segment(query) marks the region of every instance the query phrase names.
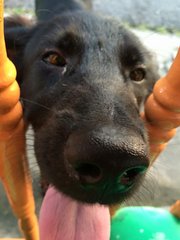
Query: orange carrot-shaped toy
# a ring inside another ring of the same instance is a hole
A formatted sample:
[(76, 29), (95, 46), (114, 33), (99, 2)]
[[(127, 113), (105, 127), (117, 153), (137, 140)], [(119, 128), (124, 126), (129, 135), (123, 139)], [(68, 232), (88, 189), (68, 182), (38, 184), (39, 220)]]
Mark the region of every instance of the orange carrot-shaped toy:
[(0, 0), (0, 178), (2, 181), (6, 191), (10, 203), (14, 213), (19, 220), (19, 224), (21, 229), (24, 234), (26, 240), (38, 240), (39, 238), (37, 220), (35, 214), (35, 208), (30, 177), (29, 178), (25, 150), (25, 135), (21, 104), (19, 101), (20, 93), (18, 85), (15, 79), (16, 77), (16, 71), (14, 66), (10, 60), (7, 57), (4, 38), (3, 5), (3, 1)]
[[(143, 117), (145, 119), (146, 123), (149, 133), (150, 151), (152, 163), (166, 146), (168, 141), (175, 135), (177, 126), (180, 126), (180, 48), (178, 53), (171, 67), (166, 76), (160, 79), (155, 85), (153, 91), (151, 95), (148, 99), (145, 105), (145, 113)], [(180, 201), (177, 201), (170, 209), (171, 213), (176, 216), (180, 217)]]
[(154, 87), (153, 92), (150, 96), (146, 102), (145, 107), (145, 113), (144, 117), (149, 133), (150, 150), (151, 156), (153, 162), (161, 152), (166, 146), (168, 141), (175, 135), (177, 126), (180, 126), (180, 48), (175, 59), (166, 76), (157, 81)]

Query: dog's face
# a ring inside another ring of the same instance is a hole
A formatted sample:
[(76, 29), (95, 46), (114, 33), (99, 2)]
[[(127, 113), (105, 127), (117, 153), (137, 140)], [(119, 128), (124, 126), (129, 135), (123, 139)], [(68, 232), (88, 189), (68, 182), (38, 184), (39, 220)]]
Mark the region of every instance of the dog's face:
[[(24, 107), (25, 120), (33, 126), (35, 133), (35, 152), (41, 171), (42, 177), (60, 191), (82, 202), (110, 204), (122, 201), (137, 186), (149, 164), (147, 138), (143, 123), (140, 117), (140, 106), (151, 90), (155, 81), (158, 77), (156, 68), (152, 61), (152, 57), (135, 36), (116, 22), (108, 19), (102, 19), (86, 13), (71, 14), (53, 19), (49, 22), (39, 24), (32, 30), (26, 30), (18, 39), (21, 50), (21, 79), (21, 90)], [(6, 40), (10, 42), (11, 33), (7, 31)]]

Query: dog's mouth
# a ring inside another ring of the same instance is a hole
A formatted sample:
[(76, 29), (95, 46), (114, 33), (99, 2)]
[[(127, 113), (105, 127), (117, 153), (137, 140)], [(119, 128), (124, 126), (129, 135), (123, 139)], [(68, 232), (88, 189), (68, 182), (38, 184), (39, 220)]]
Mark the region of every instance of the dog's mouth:
[(110, 236), (110, 219), (109, 208), (105, 206), (97, 204), (90, 205), (81, 203), (74, 200), (57, 191), (54, 187), (49, 187), (49, 188), (44, 199), (40, 213), (40, 221), (39, 219), (40, 227), (40, 239), (47, 240), (51, 239), (56, 240), (64, 239), (69, 240), (105, 240), (109, 240)]
[[(94, 203), (90, 204), (80, 202), (74, 199), (55, 189), (55, 187), (50, 186), (48, 189), (44, 198), (40, 213), (40, 239), (47, 240), (51, 239), (56, 240), (64, 239), (69, 240), (105, 240), (109, 240), (110, 236), (110, 218), (109, 207), (98, 203)], [(127, 178), (123, 178), (122, 180), (126, 187)], [(113, 191), (108, 194), (115, 199)], [(106, 200), (107, 202), (107, 195)], [(129, 195), (129, 189), (128, 192)]]
[[(57, 191), (54, 187), (50, 186), (47, 191), (43, 202), (40, 214), (40, 239), (47, 240), (51, 239), (56, 240), (64, 239), (69, 240), (109, 240), (110, 236), (110, 214), (108, 205), (123, 201), (125, 197), (130, 195), (135, 190), (137, 186), (141, 181), (147, 168), (145, 165), (133, 166), (122, 171), (120, 175), (116, 174), (116, 170), (113, 172), (109, 171), (109, 177), (105, 185), (102, 177), (100, 181), (101, 172), (94, 166), (90, 168), (94, 174), (86, 170), (87, 166), (83, 164), (83, 167), (78, 165), (78, 169), (79, 177), (75, 183), (74, 177), (69, 177), (65, 183), (70, 187), (61, 189), (62, 186), (57, 186)], [(113, 177), (112, 179), (113, 174), (117, 177), (115, 182)], [(85, 177), (85, 186), (83, 185), (84, 181)], [(60, 185), (60, 181), (55, 181), (58, 182)], [(106, 206), (102, 205), (106, 203)], [(87, 178), (88, 180), (88, 186), (87, 183)]]

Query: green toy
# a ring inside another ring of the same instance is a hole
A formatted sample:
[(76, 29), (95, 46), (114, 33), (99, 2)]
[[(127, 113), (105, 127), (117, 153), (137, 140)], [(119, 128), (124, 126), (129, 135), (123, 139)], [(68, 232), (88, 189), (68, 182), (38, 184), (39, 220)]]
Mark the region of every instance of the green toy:
[(110, 240), (180, 240), (180, 218), (178, 218), (173, 215), (168, 211), (163, 209), (151, 207), (128, 207), (118, 210), (112, 219), (111, 224), (111, 235)]

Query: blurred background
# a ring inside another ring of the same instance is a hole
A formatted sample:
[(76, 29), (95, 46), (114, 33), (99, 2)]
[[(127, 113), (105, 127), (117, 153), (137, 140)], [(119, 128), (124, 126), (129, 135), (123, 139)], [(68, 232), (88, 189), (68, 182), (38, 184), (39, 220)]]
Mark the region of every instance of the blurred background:
[[(150, 1), (146, 0), (93, 0), (93, 9), (100, 14), (106, 15), (110, 15), (118, 19), (139, 36), (143, 42), (157, 57), (159, 64), (159, 71), (162, 76), (166, 73), (180, 45), (180, 23), (179, 19), (180, 9), (180, 0), (158, 0), (160, 1), (152, 0)], [(169, 144), (165, 151), (162, 153), (148, 173), (144, 184), (134, 197), (127, 202), (128, 205), (149, 205), (167, 207), (171, 205), (175, 200), (180, 199), (180, 128), (177, 132), (176, 136)], [(16, 220), (13, 216), (9, 207), (6, 197), (0, 183), (0, 237), (16, 237), (20, 236), (17, 226)], [(5, 0), (5, 15), (14, 14), (26, 15), (29, 17), (34, 17), (34, 1), (30, 0)], [(33, 135), (31, 130), (27, 133), (28, 145), (28, 154), (30, 162), (30, 168), (32, 172), (34, 189), (37, 205), (37, 213), (41, 202), (41, 192), (39, 188), (39, 182), (37, 165), (35, 161), (33, 150)]]

